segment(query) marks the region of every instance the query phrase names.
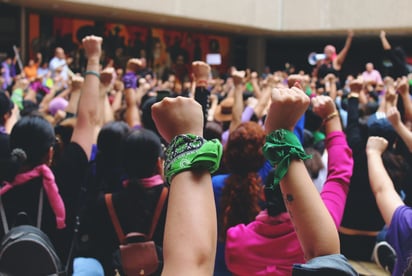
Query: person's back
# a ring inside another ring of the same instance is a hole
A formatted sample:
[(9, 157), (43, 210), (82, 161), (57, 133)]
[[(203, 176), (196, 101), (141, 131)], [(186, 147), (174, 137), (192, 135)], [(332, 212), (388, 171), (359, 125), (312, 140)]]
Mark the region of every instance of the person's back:
[[(122, 145), (122, 161), (124, 172), (127, 178), (123, 183), (123, 189), (112, 194), (113, 206), (124, 233), (137, 232), (148, 234), (155, 209), (161, 194), (166, 185), (162, 177), (161, 159), (162, 153), (162, 149), (159, 137), (151, 131), (144, 129), (132, 131), (126, 138)], [(116, 270), (116, 260), (112, 255), (118, 248), (120, 243), (106, 206), (105, 198), (105, 194), (100, 193), (97, 198), (90, 201), (87, 207), (81, 223), (80, 238), (81, 243), (76, 255), (92, 257), (98, 259), (103, 266), (106, 273)], [(166, 210), (166, 203), (161, 213), (153, 238), (156, 244), (161, 247), (163, 243), (163, 238)], [(88, 237), (87, 241), (83, 241), (82, 237)]]

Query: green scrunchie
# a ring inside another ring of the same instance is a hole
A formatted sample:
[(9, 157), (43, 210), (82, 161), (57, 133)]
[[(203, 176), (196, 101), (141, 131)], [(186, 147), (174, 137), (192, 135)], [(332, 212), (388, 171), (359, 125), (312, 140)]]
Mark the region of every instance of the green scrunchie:
[(263, 147), (263, 152), (266, 159), (274, 166), (276, 165), (274, 176), (274, 180), (273, 184), (269, 188), (273, 190), (275, 187), (286, 174), (292, 158), (304, 160), (308, 159), (313, 156), (306, 154), (299, 140), (293, 132), (284, 129), (280, 129), (272, 132), (266, 136), (266, 141)]
[(219, 168), (222, 155), (222, 145), (219, 140), (215, 139), (208, 141), (201, 137), (191, 134), (177, 135), (170, 143), (165, 153), (165, 162), (164, 169), (166, 178), (169, 183), (175, 175), (183, 171), (193, 169), (207, 169), (211, 174)]

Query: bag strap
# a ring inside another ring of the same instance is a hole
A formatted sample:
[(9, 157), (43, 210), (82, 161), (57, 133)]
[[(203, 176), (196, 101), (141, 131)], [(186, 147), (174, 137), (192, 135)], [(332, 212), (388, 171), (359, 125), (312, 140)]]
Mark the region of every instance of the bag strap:
[[(125, 236), (120, 224), (119, 220), (113, 206), (112, 194), (105, 194), (105, 201), (111, 220), (114, 227), (120, 243), (122, 244), (126, 240), (126, 236)], [(154, 234), (156, 228), (168, 194), (168, 187), (163, 187), (161, 194), (157, 203), (156, 208), (154, 212), (152, 221), (147, 239), (151, 240)]]
[[(42, 214), (43, 208), (43, 187), (40, 188), (39, 197), (38, 209), (37, 224), (37, 228), (41, 229)], [(7, 220), (1, 195), (0, 198), (0, 213), (1, 219), (3, 226), (4, 234), (6, 234), (9, 232), (9, 228)]]
[(123, 244), (126, 239), (126, 238), (121, 227), (120, 223), (113, 206), (112, 195), (113, 194), (105, 194), (105, 201), (111, 220), (117, 235), (120, 243)]
[(168, 189), (165, 185), (163, 188), (157, 204), (154, 213), (151, 225), (150, 230), (147, 237), (148, 237), (148, 240), (151, 240), (153, 238), (154, 232), (156, 228), (165, 202), (168, 194)]
[(43, 200), (44, 196), (43, 189), (43, 185), (40, 189), (39, 196), (38, 211), (37, 224), (37, 228), (41, 229), (42, 216), (43, 210)]

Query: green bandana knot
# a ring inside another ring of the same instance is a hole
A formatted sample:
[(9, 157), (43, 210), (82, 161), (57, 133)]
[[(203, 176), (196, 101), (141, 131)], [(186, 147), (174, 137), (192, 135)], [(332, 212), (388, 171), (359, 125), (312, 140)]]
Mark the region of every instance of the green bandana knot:
[(208, 141), (201, 137), (191, 134), (177, 135), (170, 143), (165, 153), (165, 163), (164, 168), (167, 181), (170, 183), (173, 177), (177, 174), (183, 171), (193, 169), (205, 169), (212, 173), (218, 170), (223, 151), (221, 143), (216, 138)]
[(263, 147), (263, 152), (266, 159), (270, 162), (272, 166), (276, 166), (273, 185), (272, 184), (269, 188), (273, 190), (275, 186), (279, 184), (280, 181), (286, 174), (292, 158), (304, 160), (308, 159), (313, 156), (306, 154), (299, 140), (293, 132), (284, 129), (280, 129), (272, 132), (266, 136), (266, 141)]

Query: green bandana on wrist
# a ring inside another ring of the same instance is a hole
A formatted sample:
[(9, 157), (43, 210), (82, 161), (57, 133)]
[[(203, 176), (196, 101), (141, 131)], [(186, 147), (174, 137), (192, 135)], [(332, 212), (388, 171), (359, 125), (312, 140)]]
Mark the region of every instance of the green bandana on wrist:
[(304, 160), (308, 159), (313, 156), (306, 154), (299, 140), (293, 132), (284, 129), (280, 129), (272, 132), (266, 136), (266, 142), (263, 148), (263, 152), (266, 159), (274, 166), (276, 165), (274, 176), (274, 180), (273, 185), (268, 188), (273, 189), (286, 174), (292, 158)]
[(173, 177), (180, 172), (192, 169), (205, 169), (212, 173), (216, 171), (219, 168), (222, 155), (222, 144), (216, 139), (208, 141), (201, 137), (191, 134), (177, 135), (170, 143), (165, 153), (165, 162), (164, 169), (167, 181), (170, 183)]

